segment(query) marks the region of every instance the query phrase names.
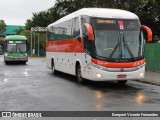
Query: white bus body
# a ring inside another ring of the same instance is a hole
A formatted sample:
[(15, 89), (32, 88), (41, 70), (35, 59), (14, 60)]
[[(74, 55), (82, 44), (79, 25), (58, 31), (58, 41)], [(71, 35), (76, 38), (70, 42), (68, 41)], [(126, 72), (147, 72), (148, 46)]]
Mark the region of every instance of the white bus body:
[(130, 12), (123, 10), (115, 9), (93, 8), (84, 8), (68, 15), (62, 18), (54, 23), (50, 24), (47, 28), (48, 33), (47, 35), (46, 48), (46, 52), (47, 66), (54, 71), (59, 71), (80, 77), (81, 80), (83, 78), (95, 81), (101, 81), (118, 80), (118, 81), (142, 79), (144, 78), (145, 70), (145, 61), (143, 52), (144, 38), (143, 40), (142, 27), (146, 30), (148, 34), (148, 41), (151, 41), (151, 32), (149, 28), (145, 26), (141, 27), (140, 22), (138, 16)]

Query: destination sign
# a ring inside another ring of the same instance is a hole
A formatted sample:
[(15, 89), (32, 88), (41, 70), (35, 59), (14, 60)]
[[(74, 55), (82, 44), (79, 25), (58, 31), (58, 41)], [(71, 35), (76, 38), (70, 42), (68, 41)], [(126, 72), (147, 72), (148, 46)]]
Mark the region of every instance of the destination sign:
[(101, 23), (105, 24), (103, 23), (110, 24), (115, 24), (117, 22), (114, 20), (107, 20), (103, 19), (99, 19), (98, 18), (97, 23), (101, 24)]
[(8, 41), (10, 44), (14, 44), (12, 43), (17, 44), (26, 43), (26, 41)]

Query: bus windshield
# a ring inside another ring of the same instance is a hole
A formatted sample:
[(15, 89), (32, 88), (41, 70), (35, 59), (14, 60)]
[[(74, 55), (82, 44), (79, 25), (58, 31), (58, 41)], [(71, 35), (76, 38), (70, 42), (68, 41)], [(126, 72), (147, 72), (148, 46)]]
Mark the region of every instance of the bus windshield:
[(141, 33), (140, 24), (139, 20), (118, 20), (93, 18), (92, 20), (91, 20), (94, 31), (95, 37), (95, 47), (96, 55), (103, 58), (118, 60), (126, 59), (132, 59), (136, 58), (143, 57), (143, 45), (144, 43), (143, 38), (143, 34)]
[(8, 44), (7, 47), (7, 51), (10, 52), (26, 52), (27, 48), (26, 49), (26, 44), (21, 43), (19, 44)]
[(0, 51), (2, 51), (2, 46), (0, 46)]

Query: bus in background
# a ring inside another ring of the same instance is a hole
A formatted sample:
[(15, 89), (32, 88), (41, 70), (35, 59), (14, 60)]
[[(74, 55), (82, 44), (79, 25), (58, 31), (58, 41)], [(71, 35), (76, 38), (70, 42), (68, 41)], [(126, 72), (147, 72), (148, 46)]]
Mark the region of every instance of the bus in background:
[(62, 18), (54, 23), (48, 25), (47, 29), (46, 52), (46, 59), (48, 68), (52, 69), (52, 73), (54, 74), (59, 71), (73, 75), (77, 77), (78, 82), (83, 82), (84, 78), (95, 81), (106, 81), (117, 80), (119, 84), (125, 84), (129, 80), (134, 80), (138, 79), (142, 80), (144, 78), (145, 70), (144, 47), (145, 41), (143, 37), (143, 30), (147, 35), (148, 42), (152, 42), (152, 33), (151, 29), (144, 25), (141, 25), (138, 16), (128, 11), (117, 9), (93, 8), (84, 8)]
[(0, 44), (0, 55), (3, 55), (3, 48)]
[(27, 46), (27, 38), (25, 36), (19, 35), (10, 35), (5, 37), (4, 46), (4, 60), (7, 65), (10, 62), (14, 62), (14, 61), (18, 62), (22, 62), (22, 63), (26, 64), (27, 60), (28, 62)]

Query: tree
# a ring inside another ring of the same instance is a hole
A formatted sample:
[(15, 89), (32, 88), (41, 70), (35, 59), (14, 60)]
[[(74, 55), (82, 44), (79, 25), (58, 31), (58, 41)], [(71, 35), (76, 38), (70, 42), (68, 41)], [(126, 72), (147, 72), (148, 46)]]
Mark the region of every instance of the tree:
[(6, 30), (6, 25), (4, 21), (5, 20), (0, 20), (0, 34), (3, 34)]
[(52, 20), (50, 18), (50, 11), (49, 10), (47, 11), (43, 11), (35, 13), (33, 13), (33, 17), (32, 18), (27, 20), (26, 24), (25, 24), (27, 29), (30, 29), (32, 27), (44, 27), (48, 26), (51, 22)]
[(38, 26), (45, 27), (59, 19), (73, 12), (82, 8), (94, 7), (103, 8), (111, 8), (122, 9), (130, 11), (138, 15), (141, 21), (141, 25), (142, 24), (146, 25), (152, 29), (154, 37), (155, 36), (159, 36), (160, 38), (160, 8), (160, 1), (158, 0), (56, 0), (56, 2), (54, 6), (46, 11), (39, 12), (37, 13), (33, 13), (33, 17), (32, 18), (27, 20), (26, 25), (27, 28), (30, 29), (32, 27)]
[[(60, 13), (62, 17), (77, 10), (81, 8), (91, 7), (106, 8), (111, 8), (122, 9), (127, 10), (136, 14), (139, 16), (141, 23), (142, 24), (146, 25), (152, 29), (154, 37), (155, 36), (159, 36), (160, 38), (160, 14), (159, 16), (160, 10), (160, 1), (158, 0), (111, 0), (80, 0), (57, 0), (57, 2), (55, 5), (56, 9), (60, 10), (59, 11), (59, 15)], [(157, 20), (154, 19), (156, 18)]]
[[(27, 37), (27, 39), (30, 46), (31, 46), (31, 44), (34, 44), (33, 42), (34, 41), (34, 33), (32, 33), (32, 36), (33, 37), (32, 40), (33, 40), (32, 43), (31, 43), (31, 31), (30, 30), (24, 30), (20, 32), (20, 35), (23, 35)], [(46, 43), (46, 36), (45, 33), (39, 33), (39, 45), (40, 45), (40, 50), (42, 50), (43, 49), (44, 50), (45, 49), (45, 45), (47, 45), (45, 44)], [(39, 49), (37, 47), (38, 46), (38, 41), (37, 38), (38, 36), (37, 36), (38, 34), (36, 34), (36, 40), (35, 40), (35, 44), (36, 44), (36, 50)], [(33, 47), (33, 45), (32, 46)]]
[(25, 30), (25, 28), (21, 27), (19, 27), (19, 29), (13, 31), (15, 31), (17, 35), (21, 33), (21, 32)]

